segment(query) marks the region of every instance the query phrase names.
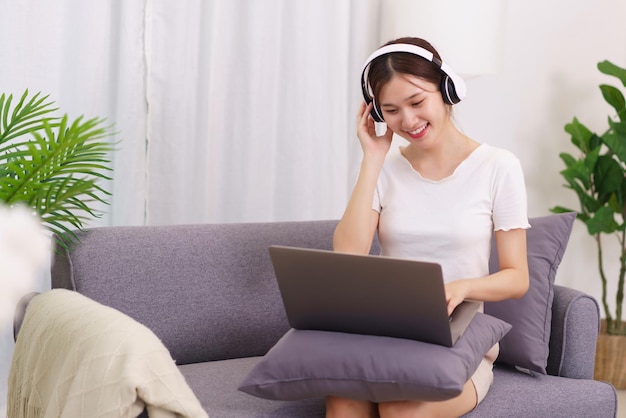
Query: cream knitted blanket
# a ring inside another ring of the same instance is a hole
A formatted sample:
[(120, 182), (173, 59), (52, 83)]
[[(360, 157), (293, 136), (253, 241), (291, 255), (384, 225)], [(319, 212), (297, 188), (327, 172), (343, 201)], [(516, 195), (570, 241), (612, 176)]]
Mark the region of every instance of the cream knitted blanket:
[(55, 289), (36, 296), (28, 306), (16, 343), (9, 376), (8, 417), (19, 418), (137, 417), (146, 406), (150, 417), (208, 417), (176, 366), (169, 352), (151, 330), (121, 312), (96, 302), (76, 292), (62, 289)]

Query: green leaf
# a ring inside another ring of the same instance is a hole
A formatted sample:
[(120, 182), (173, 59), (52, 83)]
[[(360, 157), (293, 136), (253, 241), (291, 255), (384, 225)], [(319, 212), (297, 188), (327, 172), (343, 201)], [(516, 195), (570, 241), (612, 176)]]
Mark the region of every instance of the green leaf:
[(594, 235), (600, 233), (610, 233), (614, 232), (618, 229), (618, 225), (614, 218), (615, 213), (611, 207), (607, 206), (603, 206), (586, 222), (587, 228), (590, 235)]
[(585, 156), (584, 161), (585, 166), (587, 169), (586, 173), (587, 175), (588, 176), (596, 170), (596, 167), (599, 156), (601, 150), (601, 146), (596, 146)]
[(586, 223), (590, 217), (589, 215), (583, 212), (578, 212), (577, 215), (577, 219), (581, 220), (582, 222)]
[[(44, 116), (49, 114), (59, 109), (52, 107), (54, 102), (48, 101), (48, 96), (40, 97), (40, 93), (37, 93), (28, 100), (28, 90), (26, 90), (21, 97), (19, 101), (11, 113), (11, 108), (13, 96), (3, 94), (0, 98), (0, 144), (5, 143), (12, 139), (34, 132), (41, 130), (43, 127)], [(53, 124), (54, 118), (50, 117), (48, 123)]]
[(626, 162), (626, 135), (620, 134), (613, 132), (609, 132), (602, 136), (602, 140), (607, 146), (616, 156), (621, 162)]
[(626, 108), (626, 101), (621, 91), (615, 87), (608, 85), (602, 84), (600, 87), (602, 94), (606, 102), (612, 106), (616, 111), (618, 113)]
[(589, 218), (589, 216), (582, 212), (578, 212), (572, 209), (560, 206), (556, 206), (552, 208), (549, 210), (553, 213), (570, 213), (574, 212), (577, 214), (576, 217), (578, 219), (585, 223), (586, 223)]
[[(621, 188), (617, 191), (612, 194), (611, 195), (607, 203), (612, 209), (616, 214), (618, 214), (622, 215), (622, 220), (623, 218), (623, 212), (624, 208), (623, 203), (623, 192)], [(623, 220), (621, 224), (624, 224)], [(622, 227), (621, 225), (620, 228)]]
[(575, 191), (578, 197), (582, 212), (587, 213), (593, 213), (597, 211), (601, 205), (600, 204), (597, 199), (590, 195), (588, 189), (584, 189), (578, 181), (572, 180), (568, 180), (568, 183), (565, 187), (569, 188)]
[(600, 62), (597, 66), (598, 70), (603, 73), (609, 75), (616, 77), (620, 80), (626, 88), (626, 69), (620, 67), (607, 60)]
[(565, 125), (565, 131), (571, 135), (571, 140), (573, 144), (585, 154), (590, 151), (590, 142), (592, 135), (592, 133), (586, 126), (579, 122), (577, 118), (574, 118), (572, 122)]
[[(40, 104), (40, 100), (25, 102), (22, 106), (18, 104), (13, 112), (8, 113), (7, 100), (0, 99), (0, 105), (4, 105), (4, 110), (0, 110), (1, 117), (6, 119), (5, 126), (10, 127), (20, 126), (37, 127), (35, 131), (29, 131), (31, 139), (18, 138), (15, 142), (0, 149), (0, 173), (6, 174), (0, 177), (0, 201), (8, 204), (25, 203), (31, 206), (40, 216), (43, 223), (63, 241), (59, 245), (66, 245), (74, 239), (73, 229), (81, 229), (89, 218), (101, 216), (94, 204), (108, 204), (106, 197), (111, 195), (97, 182), (110, 179), (107, 173), (111, 171), (109, 155), (113, 150), (113, 146), (107, 138), (112, 135), (110, 128), (104, 125), (105, 120), (97, 118), (86, 120), (80, 117), (71, 122), (66, 115), (61, 118), (53, 119), (41, 116)], [(35, 113), (23, 112), (29, 106)], [(15, 118), (21, 119), (21, 125), (15, 123)]]
[(609, 155), (603, 155), (598, 157), (597, 163), (594, 172), (594, 181), (596, 188), (596, 192), (602, 194), (611, 194), (621, 189), (624, 178), (624, 171), (618, 162)]
[(574, 157), (567, 153), (560, 153), (559, 155), (565, 164), (566, 167), (569, 167), (575, 164), (577, 160)]
[(590, 150), (594, 150), (597, 148), (601, 147), (603, 143), (601, 137), (594, 133), (592, 133), (592, 135), (590, 139), (589, 146)]
[(591, 175), (592, 171), (588, 168), (584, 160), (577, 160), (572, 164), (565, 169), (560, 172), (565, 179), (571, 184), (576, 182), (576, 180), (580, 181), (583, 187), (587, 190), (591, 189)]
[(549, 210), (553, 213), (565, 213), (576, 212), (575, 210), (560, 206), (556, 206), (552, 208)]
[(618, 134), (621, 135), (626, 136), (626, 108), (624, 112), (620, 112), (620, 117), (619, 121), (615, 121), (610, 117), (606, 118), (608, 119), (608, 124), (613, 132)]
[(621, 189), (615, 194), (616, 198), (616, 204), (619, 209), (615, 209), (617, 213), (621, 213), (623, 222), (626, 223), (626, 178), (624, 178)]

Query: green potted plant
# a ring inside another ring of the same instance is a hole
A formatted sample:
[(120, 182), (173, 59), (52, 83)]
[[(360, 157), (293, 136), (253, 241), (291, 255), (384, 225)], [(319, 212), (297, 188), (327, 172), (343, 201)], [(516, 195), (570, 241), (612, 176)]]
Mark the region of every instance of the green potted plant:
[(107, 198), (110, 194), (98, 182), (102, 180), (111, 180), (107, 173), (111, 172), (109, 155), (114, 146), (106, 138), (114, 134), (101, 118), (85, 119), (81, 116), (71, 122), (67, 115), (55, 116), (57, 109), (47, 96), (42, 97), (40, 93), (30, 96), (27, 89), (14, 106), (12, 95), (0, 94), (0, 204), (11, 206), (24, 205), (31, 208), (39, 217), (44, 225), (57, 235), (57, 243), (66, 246), (75, 240), (74, 230), (83, 228), (85, 221), (91, 217), (102, 216), (95, 205), (107, 203)]
[[(600, 89), (604, 99), (613, 109), (615, 113), (608, 117), (606, 131), (600, 134), (594, 133), (575, 117), (572, 122), (565, 125), (565, 130), (571, 137), (571, 142), (577, 149), (577, 154), (560, 153), (566, 168), (560, 172), (565, 181), (565, 187), (575, 191), (581, 208), (577, 211), (577, 218), (585, 224), (588, 232), (596, 244), (598, 270), (602, 286), (602, 304), (605, 318), (598, 346), (598, 355), (596, 359), (596, 377), (602, 372), (597, 369), (605, 365), (621, 376), (619, 381), (601, 375), (600, 379), (612, 381), (617, 387), (626, 387), (626, 362), (622, 362), (624, 350), (615, 356), (622, 364), (607, 364), (603, 345), (604, 340), (611, 341), (610, 345), (626, 342), (626, 327), (623, 320), (622, 308), (624, 297), (624, 285), (626, 273), (626, 101), (620, 88), (602, 83)], [(617, 287), (614, 297), (615, 305), (614, 312), (609, 307), (607, 286), (609, 279), (605, 273), (604, 244), (603, 237), (613, 237), (619, 247)], [(598, 63), (597, 68), (601, 73), (615, 77), (626, 87), (626, 70), (606, 60)], [(571, 209), (556, 205), (551, 211), (556, 213), (574, 211)]]

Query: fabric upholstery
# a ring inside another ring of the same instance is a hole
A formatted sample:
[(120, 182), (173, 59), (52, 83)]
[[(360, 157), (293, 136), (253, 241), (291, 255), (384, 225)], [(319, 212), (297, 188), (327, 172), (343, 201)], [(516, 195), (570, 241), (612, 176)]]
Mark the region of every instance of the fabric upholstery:
[(180, 369), (186, 380), (201, 401), (202, 405), (211, 417), (225, 418), (260, 417), (284, 418), (305, 417), (325, 417), (325, 407), (323, 399), (310, 399), (299, 401), (277, 401), (257, 398), (237, 390), (238, 385), (262, 357), (244, 358), (184, 365)]
[(272, 244), (328, 249), (332, 248), (332, 232), (337, 221), (317, 221), (310, 223), (289, 222), (283, 223), (188, 225), (149, 227), (124, 227), (96, 228), (79, 233), (80, 244), (71, 253), (58, 255), (53, 266), (53, 287), (72, 288), (97, 301), (120, 310), (152, 329), (170, 351), (177, 364), (251, 356), (262, 355), (289, 329), (278, 289), (276, 285), (267, 247)]
[[(497, 365), (494, 369), (494, 384), (484, 400), (475, 410), (463, 416), (467, 418), (492, 418), (511, 417), (515, 418), (544, 417), (570, 418), (575, 417), (614, 417), (617, 405), (616, 394), (611, 386), (603, 382), (538, 375), (532, 376), (524, 374), (503, 365)], [(320, 398), (292, 401), (274, 401), (250, 396), (237, 390), (238, 385), (263, 357), (247, 358), (186, 365), (179, 367), (187, 382), (197, 395), (210, 417), (230, 418), (253, 417), (274, 417), (278, 418), (309, 417), (324, 418), (324, 399)]]
[[(88, 230), (79, 234), (82, 241), (69, 256), (60, 249), (53, 262), (52, 287), (77, 288), (101, 302), (117, 308), (152, 329), (171, 352), (187, 382), (211, 417), (229, 418), (252, 417), (323, 417), (324, 399), (286, 402), (261, 399), (238, 391), (237, 387), (260, 359), (288, 329), (278, 290), (275, 286), (266, 243), (329, 249), (336, 221), (285, 223), (156, 226), (142, 227), (111, 227)], [(551, 376), (529, 376), (496, 365), (494, 385), (483, 402), (471, 413), (471, 417), (542, 416), (577, 415), (570, 412), (581, 411), (583, 416), (615, 417), (615, 392), (609, 384), (589, 380), (589, 366), (594, 360), (590, 346), (597, 339), (598, 303), (580, 292), (555, 286), (548, 372), (570, 377), (585, 376), (584, 380), (555, 378)], [(371, 252), (378, 253), (376, 242)]]
[(596, 300), (587, 295), (573, 289), (556, 285), (555, 290), (555, 297), (552, 313), (552, 335), (550, 341), (550, 352), (547, 370), (551, 375), (580, 379), (593, 379), (597, 336), (600, 330), (600, 317), (599, 306)]
[[(511, 299), (499, 302), (485, 302), (484, 311), (513, 325), (511, 332), (502, 339), (498, 361), (546, 375), (546, 369), (549, 350), (553, 294), (553, 286), (557, 270), (567, 245), (576, 213), (565, 213), (529, 219), (531, 227), (527, 232), (527, 253), (530, 281), (529, 291), (520, 299)], [(490, 272), (498, 271), (498, 257), (494, 240), (490, 262)]]
[(561, 418), (584, 417), (614, 417), (617, 406), (617, 398), (613, 387), (603, 382), (596, 381), (565, 378), (548, 375), (527, 375), (505, 365), (496, 365), (494, 372), (494, 382), (486, 397), (477, 409), (464, 416), (470, 418), (517, 418), (540, 417)]

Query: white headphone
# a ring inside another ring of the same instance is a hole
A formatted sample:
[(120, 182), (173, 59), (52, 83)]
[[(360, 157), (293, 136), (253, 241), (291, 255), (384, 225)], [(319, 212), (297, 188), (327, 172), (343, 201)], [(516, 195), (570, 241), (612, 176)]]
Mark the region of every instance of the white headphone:
[(461, 101), (466, 95), (466, 86), (464, 80), (460, 77), (445, 63), (435, 57), (433, 53), (421, 47), (411, 44), (399, 43), (384, 46), (373, 52), (366, 61), (363, 67), (361, 78), (361, 86), (365, 102), (368, 104), (373, 102), (374, 104), (371, 114), (373, 118), (376, 122), (385, 122), (382, 113), (375, 100), (371, 91), (371, 87), (367, 81), (367, 73), (370, 65), (373, 60), (380, 56), (396, 52), (404, 52), (413, 54), (421, 57), (437, 65), (443, 73), (442, 81), (439, 87), (444, 101), (447, 104), (453, 105)]

